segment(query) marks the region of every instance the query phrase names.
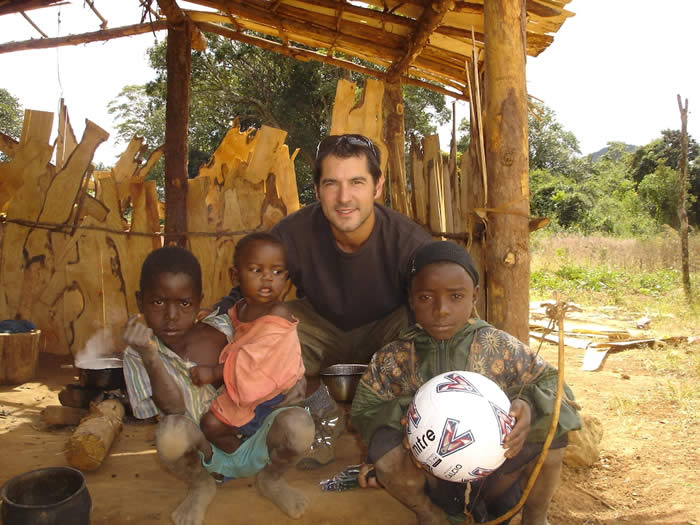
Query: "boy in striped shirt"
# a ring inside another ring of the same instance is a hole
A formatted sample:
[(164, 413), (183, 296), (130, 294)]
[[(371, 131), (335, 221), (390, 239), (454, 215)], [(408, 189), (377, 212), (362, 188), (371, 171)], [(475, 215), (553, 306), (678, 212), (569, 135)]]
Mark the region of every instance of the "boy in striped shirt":
[(136, 295), (140, 313), (127, 321), (122, 335), (128, 346), (124, 355), (124, 372), (130, 401), (134, 415), (140, 419), (161, 415), (156, 434), (156, 445), (161, 458), (171, 472), (188, 483), (188, 495), (172, 515), (174, 523), (202, 523), (206, 509), (214, 496), (215, 482), (210, 473), (226, 478), (256, 477), (258, 490), (292, 518), (299, 518), (309, 503), (302, 493), (288, 486), (283, 477), (284, 472), (294, 465), (310, 446), (314, 436), (314, 426), (310, 415), (300, 407), (283, 407), (270, 413), (257, 431), (232, 453), (224, 453), (212, 447), (199, 428), (199, 420), (217, 394), (216, 385), (195, 386), (190, 377), (190, 368), (196, 365), (211, 366), (218, 364), (219, 353), (231, 334), (230, 320), (226, 315), (210, 317), (203, 323), (195, 323), (202, 298), (201, 269), (196, 258), (187, 250), (177, 247), (164, 247), (149, 254), (142, 266), (139, 290)]

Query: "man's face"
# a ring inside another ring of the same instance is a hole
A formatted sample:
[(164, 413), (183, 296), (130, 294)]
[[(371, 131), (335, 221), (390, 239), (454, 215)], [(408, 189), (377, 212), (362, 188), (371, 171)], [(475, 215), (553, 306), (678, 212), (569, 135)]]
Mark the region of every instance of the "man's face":
[(167, 272), (156, 274), (153, 281), (147, 289), (136, 293), (139, 310), (143, 313), (146, 324), (151, 328), (156, 336), (172, 350), (177, 350), (184, 341), (187, 333), (195, 323), (202, 296), (196, 293), (191, 277), (184, 273), (174, 273)]
[(464, 268), (457, 264), (449, 262), (439, 262), (425, 266), (412, 278), (409, 296), (409, 303), (414, 313), (416, 322), (420, 324), (430, 336), (438, 340), (445, 340), (449, 339), (466, 324), (471, 315), (479, 287), (475, 287), (471, 278)]
[(384, 181), (383, 175), (379, 180), (376, 185), (367, 166), (367, 161), (365, 155), (342, 158), (330, 155), (321, 160), (321, 176), (318, 184), (315, 189), (323, 211), (330, 224), (334, 234), (356, 234), (370, 236), (374, 223), (374, 201), (381, 193)]

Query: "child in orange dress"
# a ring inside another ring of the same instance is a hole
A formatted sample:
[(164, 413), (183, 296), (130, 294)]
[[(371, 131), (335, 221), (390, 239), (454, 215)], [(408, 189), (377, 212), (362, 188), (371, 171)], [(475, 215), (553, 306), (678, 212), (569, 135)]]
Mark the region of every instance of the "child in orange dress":
[(227, 311), (234, 330), (233, 338), (221, 352), (218, 366), (196, 366), (189, 370), (193, 383), (200, 385), (224, 383), (226, 389), (212, 402), (209, 410), (200, 420), (201, 430), (212, 444), (225, 452), (231, 453), (237, 449), (243, 439), (253, 434), (265, 418), (284, 397), (283, 393), (295, 385), (305, 374), (297, 331), (298, 322), (280, 301), (288, 276), (283, 246), (277, 238), (266, 232), (257, 232), (242, 238), (236, 245), (231, 278), (238, 280), (243, 298)]

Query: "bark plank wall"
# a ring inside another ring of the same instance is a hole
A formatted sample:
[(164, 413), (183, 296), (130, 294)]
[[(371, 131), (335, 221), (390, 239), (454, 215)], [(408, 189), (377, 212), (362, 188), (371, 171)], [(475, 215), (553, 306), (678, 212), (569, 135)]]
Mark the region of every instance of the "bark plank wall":
[[(51, 161), (54, 148), (49, 143), (53, 114), (27, 110), (21, 140), (17, 142), (4, 135), (0, 147), (11, 161), (0, 163), (0, 209), (7, 217), (0, 225), (0, 319), (23, 318), (32, 320), (42, 331), (41, 351), (75, 355), (88, 349), (104, 356), (122, 351), (120, 329), (129, 315), (137, 311), (134, 295), (139, 286), (140, 266), (148, 253), (163, 243), (161, 222), (163, 206), (158, 199), (155, 183), (144, 178), (163, 153), (159, 148), (146, 159), (144, 139), (134, 138), (111, 171), (93, 173), (91, 163), (96, 148), (108, 137), (105, 131), (88, 121), (80, 142), (75, 140), (65, 108), (61, 109), (56, 167)], [(293, 159), (284, 143), (286, 132), (265, 126), (256, 133), (240, 131), (236, 121), (208, 165), (203, 167), (198, 177), (188, 181), (187, 219), (189, 223), (188, 246), (202, 262), (205, 295), (203, 305), (209, 306), (227, 292), (231, 286), (228, 270), (232, 262), (235, 241), (245, 232), (270, 227), (282, 217), (299, 208)]]

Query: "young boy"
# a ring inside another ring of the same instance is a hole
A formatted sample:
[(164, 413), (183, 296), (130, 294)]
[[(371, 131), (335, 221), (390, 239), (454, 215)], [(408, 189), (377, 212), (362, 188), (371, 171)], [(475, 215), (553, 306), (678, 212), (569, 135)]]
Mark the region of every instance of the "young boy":
[[(466, 485), (437, 479), (414, 464), (410, 451), (402, 445), (404, 431), (401, 421), (414, 394), (423, 383), (437, 374), (453, 370), (475, 371), (495, 381), (512, 400), (510, 415), (516, 419), (516, 425), (504, 442), (507, 461), (489, 476), (471, 484), (466, 507), (476, 522), (483, 522), (504, 514), (519, 500), (524, 484), (540, 452), (550, 424), (558, 371), (538, 357), (517, 339), (471, 316), (477, 296), (479, 277), (469, 254), (457, 244), (446, 241), (435, 241), (419, 249), (414, 258), (410, 272), (409, 303), (417, 323), (375, 354), (357, 389), (352, 407), (351, 418), (368, 447), (369, 462), (374, 464), (377, 480), (396, 498), (414, 511), (420, 525), (449, 523), (446, 514), (459, 523), (464, 519)], [(557, 430), (546, 461), (523, 509), (522, 525), (547, 525), (546, 513), (558, 479), (568, 431), (581, 427), (575, 408), (563, 401)], [(376, 481), (367, 478), (368, 465), (363, 467), (359, 481), (362, 487), (376, 486)], [(566, 387), (567, 399), (574, 399), (571, 391)]]
[[(140, 288), (136, 295), (141, 314), (131, 317), (124, 326), (123, 337), (128, 346), (124, 355), (124, 373), (133, 413), (138, 419), (161, 415), (156, 435), (156, 444), (160, 457), (171, 472), (188, 483), (188, 494), (172, 516), (174, 523), (202, 523), (206, 509), (214, 496), (215, 480), (201, 464), (206, 462), (209, 471), (228, 477), (246, 477), (255, 475), (259, 491), (289, 515), (298, 519), (304, 512), (309, 502), (302, 493), (288, 486), (282, 476), (310, 446), (314, 435), (313, 421), (306, 411), (297, 407), (286, 407), (275, 410), (264, 419), (259, 429), (230, 455), (211, 446), (196, 425), (218, 393), (212, 385), (197, 386), (191, 382), (190, 369), (195, 365), (215, 366), (226, 337), (212, 328), (200, 330), (196, 318), (202, 297), (201, 269), (197, 260), (190, 252), (178, 247), (166, 247), (154, 251), (146, 258), (141, 269)], [(207, 320), (215, 326), (226, 326), (226, 315)]]
[(231, 281), (239, 283), (242, 299), (227, 311), (234, 331), (233, 340), (222, 350), (217, 366), (195, 366), (189, 371), (195, 385), (224, 383), (226, 389), (212, 403), (209, 410), (201, 419), (200, 426), (208, 441), (221, 450), (231, 453), (239, 446), (242, 437), (250, 437), (260, 426), (264, 420), (284, 398), (283, 392), (294, 386), (304, 375), (304, 367), (301, 356), (301, 348), (296, 330), (298, 322), (279, 301), (287, 280), (285, 254), (281, 241), (267, 232), (256, 232), (243, 237), (236, 245)]

